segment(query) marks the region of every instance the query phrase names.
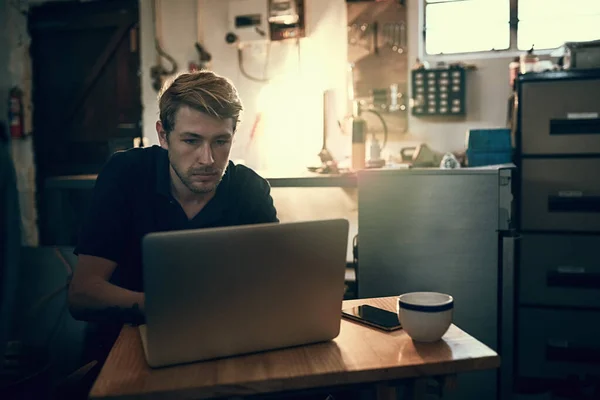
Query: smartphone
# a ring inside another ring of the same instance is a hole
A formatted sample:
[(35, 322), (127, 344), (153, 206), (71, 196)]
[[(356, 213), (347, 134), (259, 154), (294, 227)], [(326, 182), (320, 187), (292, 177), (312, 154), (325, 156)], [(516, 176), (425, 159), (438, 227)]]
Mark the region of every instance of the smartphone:
[(392, 331), (402, 328), (396, 313), (379, 308), (367, 305), (358, 306), (342, 310), (342, 316), (364, 324), (368, 325), (387, 331)]

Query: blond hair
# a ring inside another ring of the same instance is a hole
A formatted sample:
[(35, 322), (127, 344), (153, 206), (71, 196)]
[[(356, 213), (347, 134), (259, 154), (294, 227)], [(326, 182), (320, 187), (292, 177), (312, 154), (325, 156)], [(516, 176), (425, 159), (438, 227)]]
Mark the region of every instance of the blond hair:
[(171, 132), (174, 128), (176, 115), (181, 106), (187, 106), (198, 111), (205, 113), (220, 119), (232, 118), (234, 132), (235, 132), (243, 107), (236, 88), (230, 80), (207, 70), (185, 73), (181, 73), (165, 83), (158, 95), (160, 120), (166, 133)]

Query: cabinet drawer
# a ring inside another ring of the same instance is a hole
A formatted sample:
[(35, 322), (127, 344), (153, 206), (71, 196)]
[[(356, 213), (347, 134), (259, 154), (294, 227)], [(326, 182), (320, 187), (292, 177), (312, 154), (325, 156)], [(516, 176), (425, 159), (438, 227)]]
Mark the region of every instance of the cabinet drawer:
[(600, 266), (597, 255), (600, 248), (600, 236), (538, 235), (524, 233), (520, 241), (519, 286), (519, 304), (539, 305), (595, 307), (600, 308)]
[(600, 180), (597, 175), (600, 170), (600, 158), (577, 158), (573, 159), (524, 159), (522, 163), (521, 184), (521, 230), (541, 230), (595, 232), (600, 232)]
[(521, 307), (519, 311), (518, 342), (518, 376), (523, 377), (550, 378), (564, 378), (569, 375), (580, 374), (600, 374), (600, 312), (590, 311), (572, 311), (525, 308)]
[(523, 154), (581, 154), (600, 153), (600, 94), (600, 79), (584, 80), (533, 82), (524, 83), (521, 92), (521, 141)]

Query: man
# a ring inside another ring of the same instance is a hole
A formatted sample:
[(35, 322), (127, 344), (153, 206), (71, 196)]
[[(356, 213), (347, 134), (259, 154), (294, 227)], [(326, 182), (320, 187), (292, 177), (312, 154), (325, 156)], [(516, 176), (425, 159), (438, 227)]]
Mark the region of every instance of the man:
[(114, 154), (98, 176), (92, 202), (75, 251), (79, 258), (69, 291), (69, 306), (73, 317), (83, 320), (107, 322), (114, 327), (109, 334), (104, 330), (98, 334), (104, 339), (103, 353), (107, 352), (118, 329), (124, 323), (143, 324), (145, 301), (142, 282), (141, 240), (148, 232), (203, 228), (260, 223), (278, 222), (268, 182), (246, 167), (232, 163), (229, 159), (232, 142), (242, 107), (237, 91), (230, 81), (209, 71), (181, 74), (171, 83), (164, 86), (159, 95), (159, 121), (155, 124), (161, 147), (138, 148)]

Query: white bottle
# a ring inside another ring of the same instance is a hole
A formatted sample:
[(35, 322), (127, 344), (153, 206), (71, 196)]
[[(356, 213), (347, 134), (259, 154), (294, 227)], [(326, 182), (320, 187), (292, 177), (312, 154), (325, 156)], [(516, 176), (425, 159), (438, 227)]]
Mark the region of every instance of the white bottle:
[(372, 139), (370, 147), (370, 160), (372, 161), (376, 161), (381, 159), (381, 148), (378, 141), (374, 135)]

